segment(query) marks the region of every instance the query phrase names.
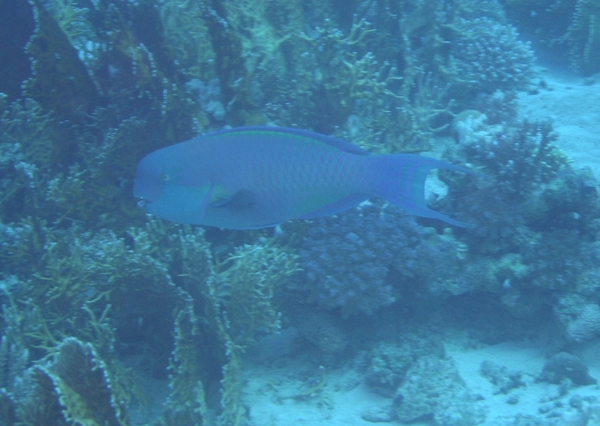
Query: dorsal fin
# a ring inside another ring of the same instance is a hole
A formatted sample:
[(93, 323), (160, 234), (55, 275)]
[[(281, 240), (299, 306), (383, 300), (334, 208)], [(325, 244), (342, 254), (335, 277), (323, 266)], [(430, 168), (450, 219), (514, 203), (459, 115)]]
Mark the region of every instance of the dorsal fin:
[(259, 133), (266, 133), (280, 134), (284, 137), (291, 135), (318, 141), (334, 147), (345, 152), (361, 155), (369, 155), (369, 152), (349, 142), (330, 136), (324, 135), (310, 131), (292, 128), (269, 126), (247, 126), (249, 127), (227, 129), (207, 134), (203, 136), (214, 136), (228, 134), (242, 134), (246, 133), (250, 135), (254, 132)]

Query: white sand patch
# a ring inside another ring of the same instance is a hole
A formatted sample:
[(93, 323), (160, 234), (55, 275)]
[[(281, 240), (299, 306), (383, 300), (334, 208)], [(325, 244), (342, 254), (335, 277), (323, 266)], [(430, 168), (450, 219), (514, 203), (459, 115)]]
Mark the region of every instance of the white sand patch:
[[(584, 397), (600, 397), (600, 387), (596, 385), (583, 386), (569, 389), (563, 395), (560, 386), (536, 380), (540, 373), (547, 359), (545, 351), (538, 346), (533, 346), (529, 344), (510, 342), (474, 350), (464, 350), (447, 345), (448, 353), (455, 361), (461, 376), (471, 390), (482, 395), (489, 409), (486, 425), (509, 425), (517, 415), (523, 415), (538, 419), (556, 420), (558, 424), (568, 424), (554, 417), (558, 413), (563, 413), (567, 419), (569, 413), (576, 412), (570, 406), (570, 401), (573, 396)], [(514, 389), (505, 394), (498, 393), (494, 385), (479, 373), (482, 361), (489, 361), (514, 371), (522, 371), (525, 385)], [(594, 344), (581, 351), (587, 353), (589, 358), (596, 354), (595, 362), (590, 365), (589, 359), (582, 357), (590, 369), (590, 376), (600, 380), (600, 363), (597, 356), (600, 344)]]
[(519, 96), (519, 113), (522, 118), (552, 119), (554, 123), (554, 128), (559, 137), (557, 144), (572, 160), (574, 168), (590, 167), (593, 171), (596, 178), (600, 179), (600, 78), (595, 79), (588, 79), (560, 76), (546, 70), (542, 72), (542, 77), (548, 88), (540, 90), (538, 94), (531, 95), (524, 93)]
[[(361, 419), (361, 415), (365, 410), (377, 407), (389, 407), (390, 400), (379, 396), (369, 391), (356, 372), (340, 370), (331, 371), (323, 370), (324, 384), (320, 387), (318, 380), (322, 374), (318, 367), (292, 363), (288, 367), (275, 369), (259, 366), (247, 369), (247, 382), (244, 392), (244, 400), (250, 407), (250, 418), (253, 425), (270, 426), (304, 425), (317, 426), (337, 425), (362, 426), (374, 424)], [(314, 376), (316, 380), (306, 380), (302, 378), (305, 374)], [(310, 392), (311, 388), (318, 388), (315, 392)]]
[[(360, 371), (348, 369), (322, 370), (323, 376), (318, 368), (299, 361), (290, 360), (285, 367), (274, 368), (247, 365), (244, 401), (249, 406), (251, 425), (270, 426), (304, 425), (317, 426), (364, 426), (378, 424), (399, 424), (396, 420), (389, 423), (372, 423), (361, 418), (363, 413), (377, 408), (388, 409), (393, 401), (373, 393), (366, 385)], [(531, 419), (547, 421), (547, 425), (592, 425), (597, 423), (568, 423), (564, 420), (579, 414), (569, 403), (573, 396), (600, 398), (600, 387), (596, 385), (571, 388), (561, 393), (560, 386), (536, 380), (546, 361), (546, 352), (537, 345), (521, 343), (506, 343), (475, 349), (465, 349), (451, 343), (446, 343), (447, 355), (453, 359), (461, 376), (471, 391), (481, 396), (488, 411), (484, 426), (511, 426), (518, 415), (527, 416)], [(496, 387), (479, 373), (482, 361), (490, 361), (509, 370), (523, 372), (522, 379), (525, 384), (506, 393), (498, 393)], [(591, 366), (589, 374), (600, 380), (600, 343), (589, 344), (576, 354)], [(317, 391), (311, 394), (306, 392), (317, 387)], [(326, 378), (320, 387), (319, 377)]]

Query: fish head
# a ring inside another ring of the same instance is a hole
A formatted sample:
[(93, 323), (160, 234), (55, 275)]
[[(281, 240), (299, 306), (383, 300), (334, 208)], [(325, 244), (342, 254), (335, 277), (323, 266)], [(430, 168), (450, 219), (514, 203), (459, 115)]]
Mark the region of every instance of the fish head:
[(191, 167), (180, 155), (173, 155), (169, 147), (150, 153), (141, 160), (138, 165), (134, 182), (134, 197), (139, 199), (138, 205), (148, 213), (169, 220), (181, 223), (196, 224), (201, 223), (211, 198), (212, 186), (208, 178), (204, 176), (196, 167)]

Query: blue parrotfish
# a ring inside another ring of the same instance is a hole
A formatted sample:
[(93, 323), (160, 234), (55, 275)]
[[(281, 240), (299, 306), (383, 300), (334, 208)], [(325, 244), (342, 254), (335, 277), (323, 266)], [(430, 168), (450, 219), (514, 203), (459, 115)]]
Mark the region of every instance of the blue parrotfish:
[(274, 226), (292, 219), (308, 219), (331, 215), (353, 208), (371, 197), (380, 197), (418, 216), (438, 219), (457, 226), (469, 226), (427, 207), (424, 196), (424, 185), (429, 171), (434, 168), (472, 173), (467, 169), (432, 158), (413, 154), (371, 154), (361, 148), (343, 140), (303, 130), (275, 127), (241, 127), (207, 134), (157, 150), (144, 157), (138, 165), (134, 185), (134, 196), (141, 199), (139, 204), (150, 214), (179, 223), (203, 225), (231, 229), (250, 229)]

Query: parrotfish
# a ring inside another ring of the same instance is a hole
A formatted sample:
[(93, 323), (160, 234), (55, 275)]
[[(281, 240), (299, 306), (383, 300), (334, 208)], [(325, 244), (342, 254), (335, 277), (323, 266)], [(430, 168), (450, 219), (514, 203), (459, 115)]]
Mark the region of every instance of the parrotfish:
[(250, 229), (274, 226), (292, 219), (308, 219), (331, 215), (353, 208), (371, 197), (380, 197), (418, 216), (438, 219), (457, 226), (469, 226), (429, 208), (425, 203), (424, 186), (428, 173), (432, 168), (447, 169), (470, 173), (468, 169), (428, 157), (412, 154), (371, 154), (359, 147), (343, 140), (303, 130), (275, 127), (241, 127), (206, 134), (153, 152), (144, 157), (138, 165), (134, 185), (134, 196), (141, 199), (139, 204), (150, 214), (179, 223), (203, 225), (231, 229)]

